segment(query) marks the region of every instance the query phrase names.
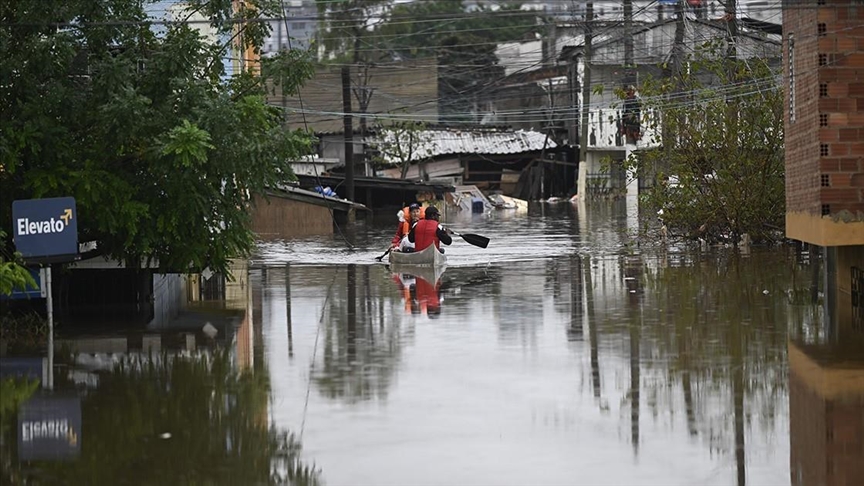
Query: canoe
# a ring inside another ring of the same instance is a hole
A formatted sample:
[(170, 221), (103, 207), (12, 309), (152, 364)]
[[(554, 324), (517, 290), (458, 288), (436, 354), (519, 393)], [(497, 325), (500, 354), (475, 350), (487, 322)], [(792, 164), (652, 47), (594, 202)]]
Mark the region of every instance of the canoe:
[(411, 276), (425, 280), (432, 285), (437, 285), (448, 265), (445, 264), (434, 266), (408, 265), (404, 264), (391, 264), (389, 268), (391, 273), (395, 276)]
[(393, 264), (423, 266), (427, 266), (432, 267), (445, 265), (447, 260), (446, 256), (437, 249), (434, 245), (431, 245), (424, 250), (417, 252), (413, 252), (405, 253), (394, 251), (389, 252), (389, 262)]

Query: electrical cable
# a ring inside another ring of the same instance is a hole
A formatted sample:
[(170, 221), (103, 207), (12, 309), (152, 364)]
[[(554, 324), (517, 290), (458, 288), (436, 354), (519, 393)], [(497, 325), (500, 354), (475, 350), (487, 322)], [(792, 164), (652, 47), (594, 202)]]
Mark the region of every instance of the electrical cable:
[[(325, 206), (329, 212), (333, 223), (343, 240), (353, 250), (354, 246), (346, 237), (336, 219), (333, 208), (325, 202)], [(289, 50), (292, 49), (290, 32), (284, 2), (280, 2), (283, 15), (283, 20), (285, 27)], [(311, 163), (318, 186), (322, 189), (321, 194), (321, 199), (325, 201), (327, 197), (323, 190), (324, 186), (320, 179), (317, 166), (312, 158)], [(302, 111), (303, 108), (303, 102), (300, 88), (298, 85), (297, 90), (297, 96)], [(302, 113), (304, 127), (307, 135), (310, 133), (305, 113)], [(284, 99), (284, 84), (281, 88)], [(350, 204), (354, 205), (354, 201), (350, 201)], [(283, 118), (286, 116), (283, 111)], [(346, 164), (350, 163), (346, 159)], [(348, 210), (351, 211), (353, 207)]]
[(326, 312), (327, 305), (332, 294), (332, 289), (341, 270), (341, 266), (337, 266), (333, 279), (328, 288), (322, 307), (321, 314), (318, 321), (313, 347), (313, 352), (310, 365), (309, 378), (307, 381), (307, 385), (302, 416), (299, 437), (301, 443), (305, 429), (305, 425), (312, 382), (312, 376), (314, 372), (315, 361), (317, 356), (318, 344), (321, 329)]

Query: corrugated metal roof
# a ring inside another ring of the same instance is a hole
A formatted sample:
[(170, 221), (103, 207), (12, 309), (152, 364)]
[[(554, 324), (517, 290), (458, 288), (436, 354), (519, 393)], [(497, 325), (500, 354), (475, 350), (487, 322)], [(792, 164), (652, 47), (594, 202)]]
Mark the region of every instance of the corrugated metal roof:
[[(397, 132), (390, 130), (382, 130), (378, 136), (370, 139), (370, 144), (378, 148), (384, 161), (391, 164), (400, 163), (405, 159), (416, 161), (449, 154), (485, 154), (489, 155), (512, 154), (543, 150), (544, 146), (548, 150), (558, 146), (543, 133), (523, 130), (512, 131), (490, 130), (420, 130), (412, 132)], [(409, 145), (412, 141), (413, 149), (409, 151)], [(396, 154), (405, 154), (402, 158)]]

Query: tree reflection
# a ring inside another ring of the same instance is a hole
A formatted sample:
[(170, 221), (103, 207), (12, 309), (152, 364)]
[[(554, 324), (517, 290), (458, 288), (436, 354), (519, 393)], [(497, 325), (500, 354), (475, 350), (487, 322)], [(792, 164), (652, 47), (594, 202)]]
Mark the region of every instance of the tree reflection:
[[(333, 399), (341, 399), (350, 402), (386, 397), (399, 364), (405, 339), (413, 330), (409, 327), (403, 327), (402, 312), (395, 312), (398, 298), (394, 295), (397, 289), (392, 286), (374, 289), (357, 289), (358, 285), (369, 287), (375, 280), (367, 278), (368, 266), (363, 267), (363, 278), (357, 278), (357, 265), (347, 265), (347, 275), (339, 269), (334, 273), (332, 287), (326, 292), (333, 297), (326, 300), (324, 311), (316, 325), (321, 326), (321, 343), (311, 367), (310, 373), (313, 381), (324, 396)], [(392, 312), (383, 312), (389, 305)], [(358, 306), (358, 295), (362, 300)]]
[[(770, 431), (776, 427), (776, 420), (786, 403), (785, 346), (788, 324), (808, 320), (812, 314), (812, 306), (792, 306), (791, 296), (796, 295), (796, 287), (809, 288), (808, 269), (788, 263), (793, 260), (784, 250), (769, 252), (755, 252), (752, 260), (732, 252), (716, 255), (716, 261), (704, 262), (681, 255), (668, 266), (645, 265), (643, 276), (645, 293), (640, 321), (645, 325), (630, 325), (631, 352), (638, 353), (641, 340), (642, 352), (655, 356), (672, 356), (669, 362), (642, 361), (643, 376), (649, 376), (641, 385), (648, 395), (674, 410), (678, 399), (682, 399), (689, 436), (703, 436), (713, 451), (729, 454), (735, 461), (737, 484), (745, 485), (745, 437), (747, 429), (754, 428)], [(631, 354), (631, 379), (639, 370), (632, 367), (635, 356)], [(649, 378), (658, 373), (667, 375), (661, 380)], [(631, 381), (631, 394), (640, 385)]]
[[(98, 387), (85, 393), (82, 399), (82, 446), (80, 458), (73, 462), (37, 462), (12, 465), (13, 473), (28, 483), (112, 485), (132, 483), (151, 484), (318, 484), (320, 472), (299, 460), (300, 445), (291, 433), (271, 428), (267, 422), (269, 385), (266, 375), (236, 372), (229, 351), (219, 350), (210, 355), (186, 357), (164, 355), (146, 358), (128, 358), (111, 370), (100, 374)], [(3, 444), (15, 444), (15, 437), (4, 428)]]

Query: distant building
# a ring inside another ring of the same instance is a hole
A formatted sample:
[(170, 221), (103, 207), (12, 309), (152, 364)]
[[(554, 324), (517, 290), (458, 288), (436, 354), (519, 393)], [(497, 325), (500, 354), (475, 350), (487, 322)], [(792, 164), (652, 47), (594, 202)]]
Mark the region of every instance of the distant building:
[[(434, 123), (438, 121), (437, 66), (434, 60), (413, 62), (385, 63), (370, 67), (365, 78), (365, 85), (371, 92), (366, 119), (370, 128), (377, 124), (406, 119), (406, 113), (411, 113), (411, 119)], [(275, 106), (283, 106), (289, 113), (289, 128), (294, 129), (308, 129), (314, 132), (334, 132), (343, 130), (343, 106), (340, 68), (324, 66), (317, 71), (312, 79), (300, 88), (300, 96), (282, 96), (278, 86), (268, 101)], [(352, 96), (353, 125), (356, 131), (359, 127), (360, 111), (356, 96)], [(318, 154), (327, 157), (342, 157), (341, 148), (334, 152), (325, 147)], [(354, 68), (351, 75), (356, 82), (361, 74)], [(354, 86), (354, 93), (360, 88)]]
[(271, 29), (270, 35), (264, 40), (261, 50), (264, 57), (284, 49), (297, 49), (308, 50), (317, 32), (317, 7), (314, 0), (282, 0), (282, 7), (284, 15), (279, 18), (267, 21)]
[[(639, 81), (646, 76), (659, 77), (663, 74), (659, 66), (671, 58), (677, 20), (672, 18), (648, 24), (636, 25), (632, 28), (633, 44), (633, 66), (627, 66), (624, 59), (624, 36), (620, 26), (606, 29), (593, 38), (590, 65), (592, 87), (603, 86), (602, 93), (593, 93), (588, 101), (587, 140), (580, 140), (582, 110), (585, 105), (581, 90), (585, 77), (584, 43), (568, 47), (561, 53), (561, 60), (569, 63), (568, 78), (574, 111), (567, 118), (571, 130), (570, 139), (574, 145), (587, 144), (585, 188), (589, 191), (612, 192), (648, 185), (651, 181), (641, 180), (631, 185), (621, 163), (631, 152), (656, 147), (655, 136), (649, 129), (638, 124), (639, 116), (633, 116), (632, 110), (639, 110), (638, 99)], [(744, 59), (757, 59), (779, 69), (781, 54), (781, 40), (779, 35), (747, 30), (740, 26), (736, 44), (738, 56)], [(714, 39), (725, 39), (729, 34), (726, 20), (704, 20), (687, 13), (686, 17), (682, 50), (690, 55), (697, 46)], [(627, 90), (633, 87), (633, 97), (622, 104), (614, 88)], [(601, 162), (605, 158), (613, 162), (607, 171)], [(629, 122), (635, 118), (637, 125), (631, 127)]]

